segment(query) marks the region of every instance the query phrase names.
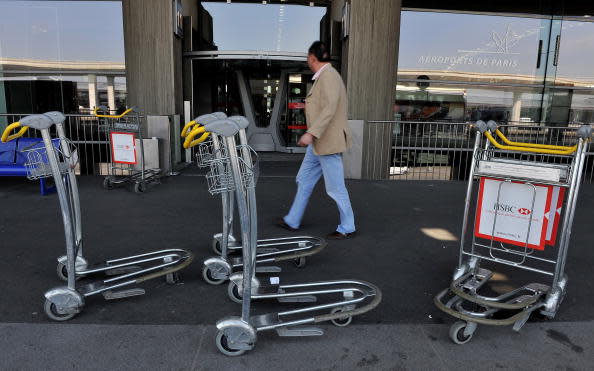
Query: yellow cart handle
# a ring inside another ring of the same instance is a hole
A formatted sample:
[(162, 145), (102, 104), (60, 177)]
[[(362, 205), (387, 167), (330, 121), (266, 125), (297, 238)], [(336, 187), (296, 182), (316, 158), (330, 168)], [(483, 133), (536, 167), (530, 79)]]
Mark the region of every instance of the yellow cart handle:
[(534, 147), (530, 147), (528, 143), (523, 143), (509, 142), (517, 145), (503, 145), (497, 142), (496, 140), (488, 130), (484, 132), (485, 135), (491, 143), (493, 145), (497, 148), (504, 150), (527, 152), (543, 154), (568, 155), (573, 153), (577, 150), (577, 145), (572, 147), (564, 147), (564, 150), (558, 149), (551, 149)]
[(21, 126), (20, 122), (16, 122), (7, 126), (4, 131), (2, 135), (1, 140), (2, 142), (6, 142), (22, 137), (29, 128), (29, 126), (22, 126), (20, 130), (16, 133), (14, 134), (10, 134), (13, 130)]
[(498, 137), (502, 139), (504, 143), (510, 146), (523, 147), (535, 148), (556, 150), (565, 151), (571, 150), (570, 154), (577, 149), (577, 144), (573, 146), (562, 146), (542, 144), (530, 143), (515, 142), (511, 141), (497, 128), (495, 132)]
[(121, 114), (119, 115), (106, 115), (98, 114), (99, 108), (99, 107), (98, 107), (94, 109), (93, 113), (95, 117), (104, 118), (114, 118), (116, 119), (121, 118), (125, 116), (134, 110), (134, 108), (133, 107), (128, 109)]
[[(184, 149), (187, 149), (192, 147), (198, 144), (203, 142), (207, 139), (210, 134), (210, 132), (206, 132), (205, 127), (203, 126), (198, 126), (200, 127), (195, 127), (187, 136), (185, 140), (183, 145)], [(194, 139), (198, 134), (202, 134), (198, 139)]]
[(188, 137), (186, 136), (190, 133), (193, 128), (192, 127), (197, 124), (200, 125), (194, 119), (186, 124), (182, 130), (181, 135), (182, 138)]

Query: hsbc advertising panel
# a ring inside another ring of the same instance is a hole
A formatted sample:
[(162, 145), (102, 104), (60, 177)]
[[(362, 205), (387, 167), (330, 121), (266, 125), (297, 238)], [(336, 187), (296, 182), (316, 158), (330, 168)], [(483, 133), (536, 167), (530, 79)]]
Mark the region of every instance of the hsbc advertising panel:
[[(480, 238), (489, 239), (518, 246), (525, 246), (527, 240), (529, 248), (544, 250), (545, 244), (551, 241), (553, 228), (549, 228), (549, 224), (555, 224), (559, 221), (556, 217), (557, 206), (551, 214), (551, 204), (553, 196), (553, 186), (543, 185), (531, 185), (520, 182), (506, 182), (501, 180), (488, 178), (481, 178), (477, 208), (475, 228), (475, 236)], [(557, 190), (556, 205), (560, 198)]]

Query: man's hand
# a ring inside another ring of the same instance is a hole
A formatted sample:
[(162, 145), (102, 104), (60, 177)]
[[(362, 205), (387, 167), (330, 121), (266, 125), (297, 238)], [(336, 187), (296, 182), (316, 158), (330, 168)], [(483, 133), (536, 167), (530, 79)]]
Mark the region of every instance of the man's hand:
[(313, 135), (309, 133), (304, 133), (300, 138), (297, 144), (300, 146), (305, 147), (313, 143), (314, 136)]

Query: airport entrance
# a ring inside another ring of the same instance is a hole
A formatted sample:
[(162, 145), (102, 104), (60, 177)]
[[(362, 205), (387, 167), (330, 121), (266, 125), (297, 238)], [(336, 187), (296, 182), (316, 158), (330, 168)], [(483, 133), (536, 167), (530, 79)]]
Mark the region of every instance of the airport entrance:
[(240, 56), (225, 56), (215, 52), (199, 52), (192, 55), (193, 81), (193, 112), (200, 113), (221, 111), (229, 115), (244, 115), (251, 123), (247, 133), (250, 145), (257, 151), (272, 151), (294, 153), (304, 152), (303, 148), (297, 146), (298, 139), (307, 129), (305, 118), (305, 97), (313, 84), (312, 75), (307, 66), (305, 55), (288, 57), (292, 59), (262, 59), (261, 55), (244, 54)]

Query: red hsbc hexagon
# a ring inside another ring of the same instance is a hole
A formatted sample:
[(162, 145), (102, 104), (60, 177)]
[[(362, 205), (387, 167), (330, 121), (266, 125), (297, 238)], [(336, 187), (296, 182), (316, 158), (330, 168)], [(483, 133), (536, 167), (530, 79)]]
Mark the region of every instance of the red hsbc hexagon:
[(531, 214), (531, 210), (530, 210), (526, 208), (520, 208), (519, 210), (518, 208), (518, 212), (523, 215), (529, 215)]

